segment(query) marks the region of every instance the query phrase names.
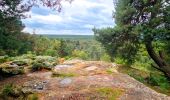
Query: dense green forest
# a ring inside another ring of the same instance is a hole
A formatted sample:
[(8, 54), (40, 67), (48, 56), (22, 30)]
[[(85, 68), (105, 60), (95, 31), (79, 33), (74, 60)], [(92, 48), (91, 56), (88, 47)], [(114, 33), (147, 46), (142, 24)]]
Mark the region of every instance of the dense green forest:
[(71, 40), (90, 40), (94, 39), (94, 35), (53, 35), (46, 34), (42, 35), (42, 36), (50, 38), (58, 39)]
[[(170, 4), (169, 0), (118, 0), (115, 5), (116, 11), (112, 14), (116, 21), (116, 25), (112, 28), (108, 27), (108, 28), (99, 29), (93, 28), (94, 36), (86, 36), (80, 35), (76, 36), (68, 35), (38, 35), (21, 32), (25, 27), (21, 20), (21, 19), (26, 17), (22, 13), (29, 11), (33, 5), (24, 5), (19, 8), (18, 7), (21, 3), (22, 0), (4, 0), (0, 2), (0, 68), (0, 79), (5, 79), (3, 78), (24, 73), (23, 68), (16, 72), (10, 71), (5, 68), (9, 67), (2, 65), (7, 62), (12, 62), (21, 65), (27, 64), (29, 60), (26, 58), (32, 59), (30, 65), (32, 70), (39, 70), (42, 66), (48, 67), (60, 63), (49, 59), (57, 59), (62, 58), (66, 60), (73, 59), (79, 59), (93, 61), (100, 61), (113, 62), (122, 65), (119, 69), (120, 72), (127, 74), (139, 81), (156, 90), (162, 93), (170, 95)], [(60, 7), (56, 9), (61, 11)], [(42, 56), (42, 59), (37, 58)], [(48, 63), (47, 58), (49, 61)]]

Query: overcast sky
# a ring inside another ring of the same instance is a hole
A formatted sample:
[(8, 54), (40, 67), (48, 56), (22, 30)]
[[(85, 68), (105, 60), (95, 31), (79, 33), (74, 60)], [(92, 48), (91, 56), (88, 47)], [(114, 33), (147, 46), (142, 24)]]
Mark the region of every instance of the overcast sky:
[(61, 3), (63, 4), (63, 8), (61, 12), (59, 13), (56, 11), (42, 7), (37, 8), (35, 7), (27, 14), (31, 15), (31, 17), (23, 20), (23, 22), (26, 26), (26, 29), (25, 27), (24, 31), (32, 33), (35, 28), (37, 34), (52, 34), (71, 35), (93, 35), (93, 33), (91, 29), (95, 27), (98, 28), (109, 27), (113, 27), (114, 25), (114, 21), (112, 17), (112, 13), (114, 8), (113, 4), (113, 0), (75, 0), (70, 4), (65, 2)]

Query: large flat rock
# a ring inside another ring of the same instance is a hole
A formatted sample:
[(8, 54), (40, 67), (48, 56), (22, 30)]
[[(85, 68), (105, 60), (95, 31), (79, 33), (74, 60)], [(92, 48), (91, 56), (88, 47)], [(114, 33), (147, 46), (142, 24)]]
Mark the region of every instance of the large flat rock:
[[(68, 61), (63, 64), (65, 65), (60, 65), (56, 66), (55, 71), (63, 73), (69, 73), (76, 74), (76, 76), (68, 77), (51, 77), (52, 73), (53, 72), (40, 72), (30, 73), (22, 78), (18, 79), (14, 77), (9, 78), (0, 82), (0, 85), (6, 84), (6, 82), (12, 82), (18, 84), (17, 80), (24, 80), (19, 84), (21, 85), (29, 82), (32, 84), (41, 83), (36, 86), (41, 86), (42, 83), (43, 88), (35, 87), (38, 88), (33, 90), (41, 94), (39, 98), (41, 100), (112, 100), (105, 97), (102, 96), (102, 95), (95, 91), (96, 89), (105, 88), (114, 89), (114, 90), (118, 89), (124, 91), (115, 99), (122, 100), (170, 100), (170, 97), (160, 93), (158, 93), (131, 77), (127, 75), (117, 72), (110, 74), (107, 73), (107, 69), (110, 68), (114, 68), (113, 64), (103, 62), (91, 61), (77, 61), (71, 60), (73, 61)], [(63, 68), (66, 70), (61, 70)], [(15, 81), (12, 80), (15, 79)]]

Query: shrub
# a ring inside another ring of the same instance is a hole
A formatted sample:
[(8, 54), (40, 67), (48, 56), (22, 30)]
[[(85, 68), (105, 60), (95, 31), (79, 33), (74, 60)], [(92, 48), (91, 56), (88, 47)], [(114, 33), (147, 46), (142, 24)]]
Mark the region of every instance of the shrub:
[(4, 56), (6, 54), (4, 50), (0, 49), (0, 56)]
[(13, 97), (14, 98), (18, 97), (22, 95), (21, 89), (20, 88), (15, 86), (16, 85), (10, 84), (8, 84), (4, 86), (1, 92), (0, 97), (4, 99), (4, 100), (8, 100), (8, 97)]
[(38, 71), (42, 69), (44, 69), (51, 70), (52, 68), (52, 66), (56, 65), (56, 63), (42, 62), (43, 63), (38, 62), (34, 62), (32, 65), (32, 71)]
[(132, 77), (141, 82), (145, 82), (145, 78), (132, 72), (129, 72), (128, 75)]
[(32, 66), (32, 71), (37, 71), (42, 69), (43, 65), (44, 64), (40, 63), (36, 62), (38, 63), (33, 63)]
[(0, 66), (0, 75), (5, 76), (10, 76), (14, 75), (23, 74), (24, 72), (24, 67), (22, 66), (13, 65), (6, 63), (2, 64)]
[(38, 100), (38, 95), (34, 93), (33, 94), (31, 93), (28, 94), (23, 92), (22, 88), (12, 84), (9, 84), (5, 85), (1, 91), (0, 96), (0, 100), (1, 100), (2, 97), (2, 100)]
[(11, 95), (14, 91), (14, 89), (13, 84), (7, 84), (7, 86), (6, 84), (2, 90), (1, 95), (1, 96), (5, 97)]
[(105, 52), (104, 56), (103, 54), (102, 57), (99, 59), (103, 61), (111, 62), (111, 57), (107, 54)]
[(15, 64), (17, 65), (20, 66), (28, 65), (26, 61), (22, 60), (17, 60), (15, 61), (11, 62)]
[(58, 54), (56, 50), (49, 49), (45, 51), (44, 54), (44, 55), (49, 56), (58, 56)]
[(114, 60), (115, 63), (120, 64), (125, 64), (126, 66), (126, 61), (119, 57), (116, 57)]
[(85, 51), (75, 50), (72, 52), (72, 56), (75, 57), (80, 58), (84, 60), (86, 60), (88, 57), (88, 55)]
[(9, 61), (9, 57), (7, 56), (0, 56), (0, 64), (5, 62)]
[(148, 83), (154, 86), (159, 86), (162, 90), (166, 90), (170, 89), (170, 82), (169, 81), (165, 76), (156, 74), (151, 74), (148, 80)]

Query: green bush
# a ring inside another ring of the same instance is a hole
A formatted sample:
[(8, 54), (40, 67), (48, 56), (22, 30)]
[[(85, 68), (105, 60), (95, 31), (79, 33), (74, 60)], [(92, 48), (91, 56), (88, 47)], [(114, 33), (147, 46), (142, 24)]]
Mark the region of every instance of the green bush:
[(26, 61), (22, 60), (16, 60), (11, 63), (13, 63), (19, 66), (21, 66), (28, 65)]
[(4, 56), (6, 54), (4, 50), (0, 49), (0, 56)]
[(32, 66), (32, 71), (37, 71), (42, 69), (44, 65), (41, 63), (33, 63)]
[(6, 86), (5, 84), (0, 93), (0, 100), (2, 99), (3, 100), (38, 100), (38, 95), (34, 93), (32, 94), (33, 93), (28, 93), (28, 94), (23, 92), (22, 88), (18, 86), (11, 84), (7, 84)]
[(115, 57), (114, 60), (115, 63), (120, 64), (126, 64), (126, 61), (119, 57)]
[(49, 56), (58, 56), (58, 54), (56, 50), (49, 49), (45, 51), (44, 54), (44, 55)]
[(163, 75), (151, 74), (148, 80), (148, 83), (154, 86), (159, 86), (162, 90), (166, 90), (170, 89), (170, 83), (168, 79), (164, 76)]
[(0, 75), (4, 76), (4, 77), (8, 76), (6, 77), (20, 74), (22, 74), (24, 73), (24, 67), (22, 66), (17, 66), (9, 64), (3, 63), (5, 64), (1, 64), (0, 67)]
[(0, 56), (0, 64), (5, 62), (9, 61), (9, 57), (7, 56)]
[(84, 51), (79, 50), (75, 50), (72, 52), (72, 56), (78, 58), (80, 58), (84, 60), (88, 59), (88, 54)]
[(8, 85), (5, 85), (1, 91), (0, 96), (2, 98), (5, 100), (8, 100), (9, 96), (10, 97), (16, 98), (22, 95), (22, 92), (20, 88), (15, 86), (16, 85), (10, 84), (6, 84)]
[(111, 62), (111, 57), (107, 54), (105, 52), (105, 54), (101, 56), (100, 60), (104, 61)]
[(128, 75), (143, 83), (145, 82), (145, 78), (139, 75), (137, 75), (133, 72), (129, 72)]
[(13, 84), (7, 84), (7, 86), (6, 84), (2, 90), (1, 95), (1, 96), (5, 97), (11, 95), (14, 91), (14, 89)]

